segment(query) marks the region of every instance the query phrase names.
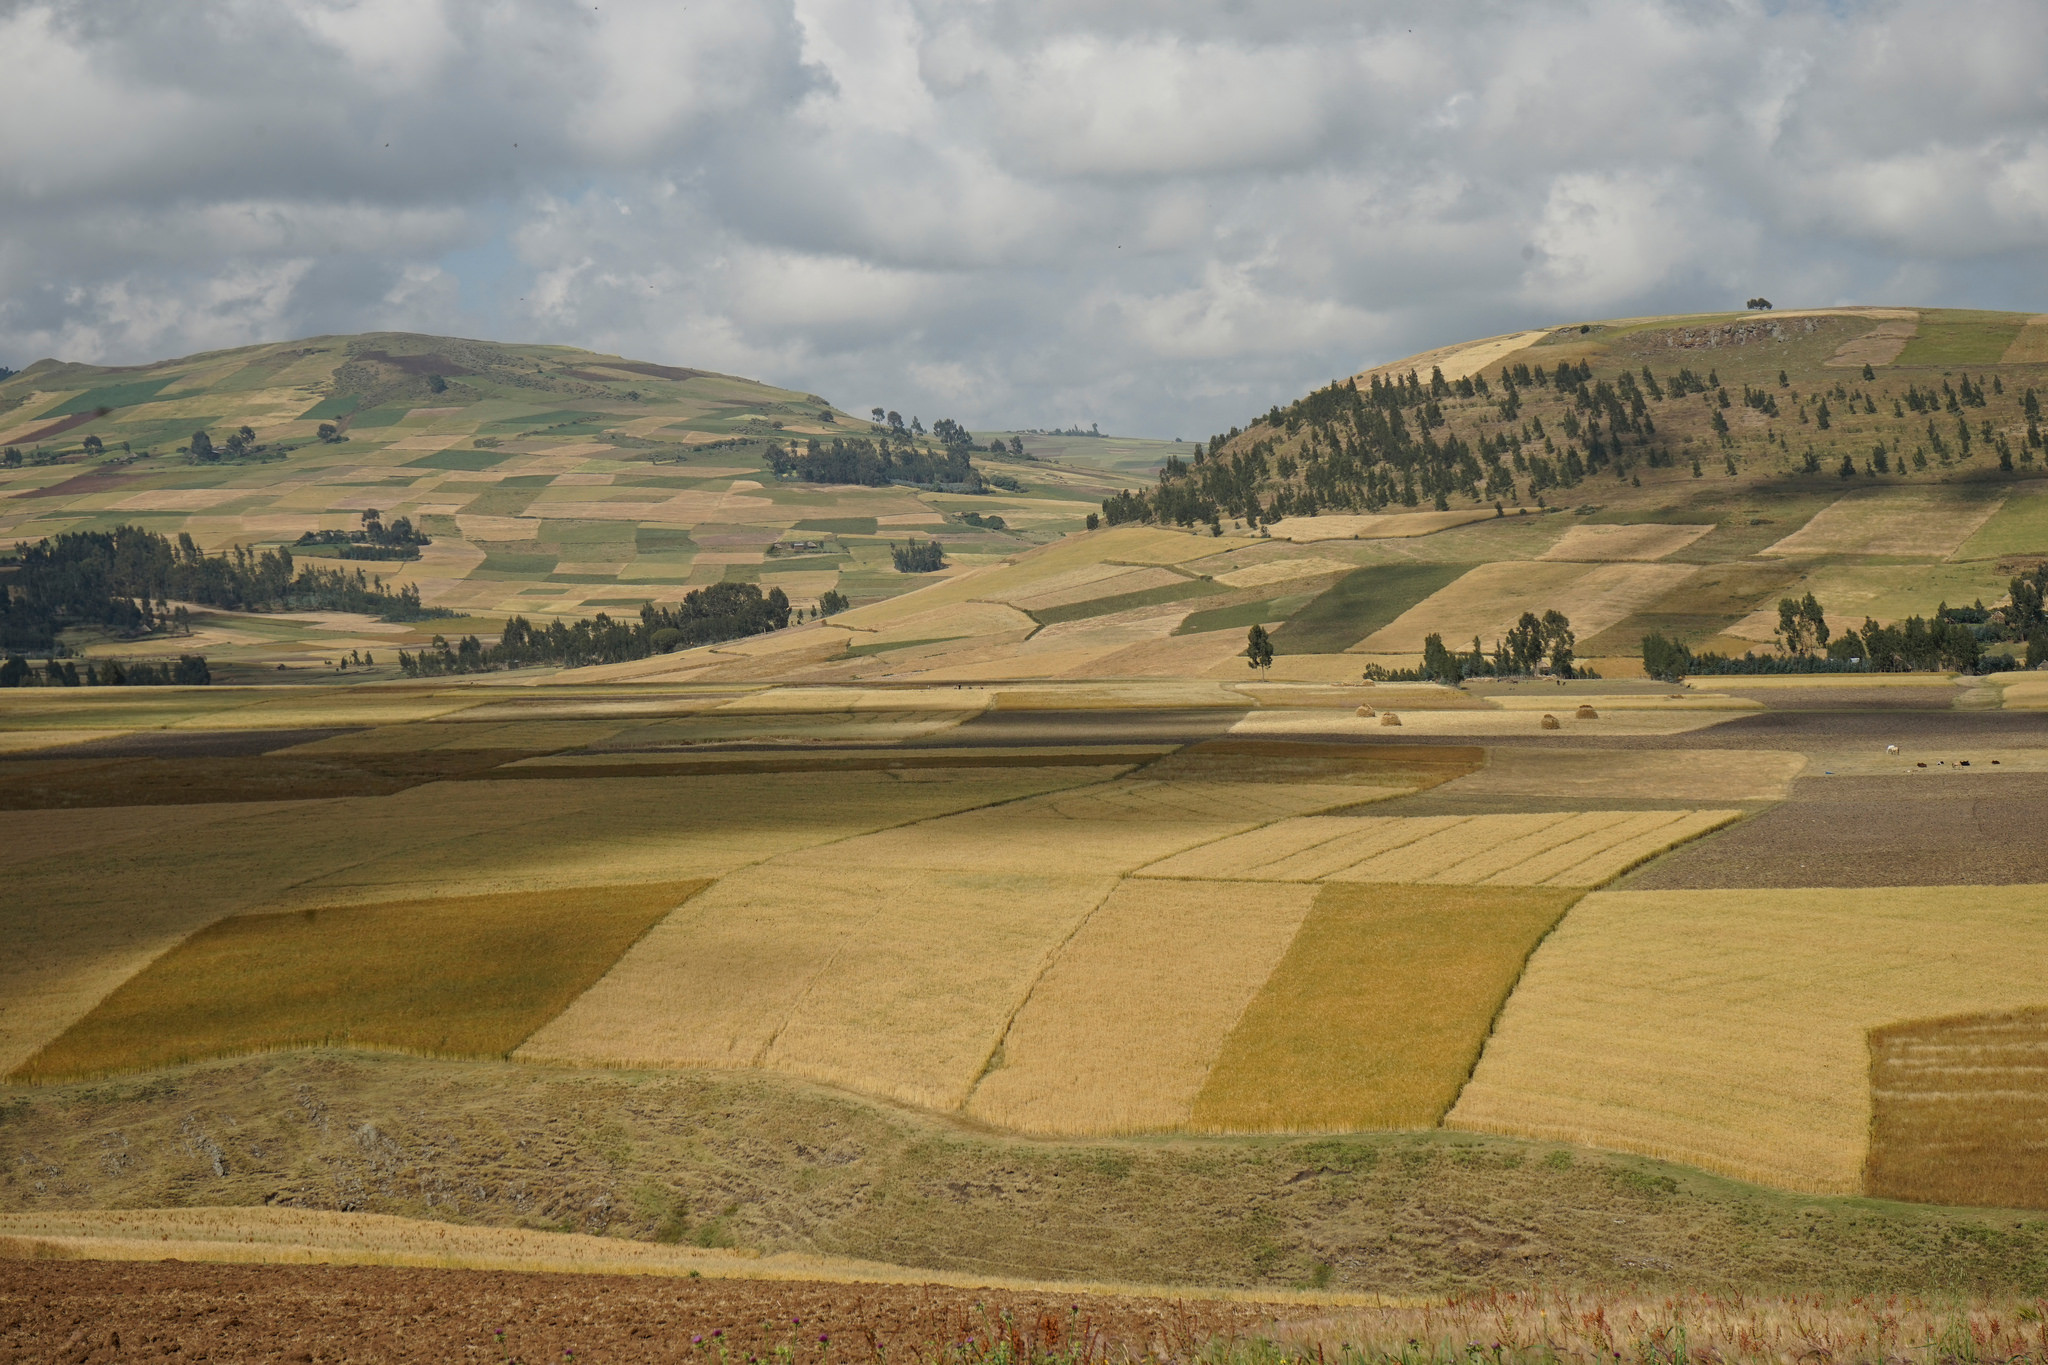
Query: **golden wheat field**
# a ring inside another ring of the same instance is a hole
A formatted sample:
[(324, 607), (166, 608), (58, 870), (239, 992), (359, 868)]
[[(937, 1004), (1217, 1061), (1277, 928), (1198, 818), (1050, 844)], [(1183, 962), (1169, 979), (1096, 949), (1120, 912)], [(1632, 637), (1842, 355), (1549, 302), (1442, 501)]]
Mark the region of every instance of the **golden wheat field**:
[(1321, 888), (1300, 930), (1231, 1033), (1191, 1109), (1190, 1127), (1210, 1131), (1340, 1131), (1434, 1127), (1459, 1094), (1499, 1009), (1533, 948), (1579, 896), (1572, 890), (1330, 885)]
[(1124, 881), (1065, 943), (1010, 1023), (990, 1070), (975, 1089), (966, 1112), (992, 1124), (1034, 1133), (1069, 1134), (1157, 1131), (1186, 1127), (1195, 1098), (1242, 1011), (1292, 944), (1312, 901), (1311, 888), (1274, 886), (1249, 895), (1246, 887), (1225, 883)]
[(2004, 1010), (2048, 1003), (2048, 990), (2035, 966), (2048, 945), (2048, 887), (1982, 889), (1894, 888), (1593, 893), (1580, 903), (1534, 954), (1449, 1121), (1450, 1126), (1615, 1147), (1805, 1191), (1848, 1193), (1860, 1189), (1872, 1114), (1867, 1030), (1895, 1022), (1974, 1010)]
[(1910, 1021), (1869, 1030), (1873, 1114), (1863, 1178), (1866, 1190), (1873, 1195), (1938, 1203), (2033, 1208), (2048, 1207), (2048, 1007)]
[(650, 925), (704, 887), (695, 881), (409, 901), (225, 918), (199, 931), (119, 986), (78, 1022), (12, 1073), (16, 1079), (32, 1081), (151, 1069), (213, 1056), (303, 1046), (335, 1045), (452, 1056), (503, 1056), (580, 994)]

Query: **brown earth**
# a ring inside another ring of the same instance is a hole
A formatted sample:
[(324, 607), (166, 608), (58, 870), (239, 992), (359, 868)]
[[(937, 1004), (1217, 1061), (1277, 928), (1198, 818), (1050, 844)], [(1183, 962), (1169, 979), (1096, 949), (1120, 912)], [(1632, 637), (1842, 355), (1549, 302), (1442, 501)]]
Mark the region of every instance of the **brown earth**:
[(1771, 887), (1978, 886), (2048, 883), (2048, 843), (2039, 836), (2048, 819), (2048, 774), (1928, 771), (1907, 776), (1801, 778), (1788, 801), (1663, 856), (1621, 884), (1627, 890)]
[(194, 1361), (645, 1361), (773, 1359), (786, 1347), (791, 1365), (825, 1365), (835, 1357), (876, 1359), (881, 1349), (923, 1358), (958, 1342), (1014, 1337), (1027, 1346), (1093, 1337), (1111, 1354), (1154, 1352), (1182, 1360), (1214, 1337), (1257, 1334), (1276, 1322), (1281, 1306), (1204, 1300), (1173, 1301), (1089, 1294), (1053, 1295), (950, 1287), (582, 1275), (372, 1267), (216, 1265), (178, 1262), (0, 1261), (0, 1361), (100, 1362), (152, 1357)]

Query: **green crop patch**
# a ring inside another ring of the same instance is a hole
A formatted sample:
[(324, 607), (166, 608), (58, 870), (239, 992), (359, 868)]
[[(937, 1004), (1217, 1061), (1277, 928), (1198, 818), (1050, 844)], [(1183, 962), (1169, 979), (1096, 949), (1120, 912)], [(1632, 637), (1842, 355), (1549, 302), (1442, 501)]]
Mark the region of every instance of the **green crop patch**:
[(1900, 367), (1921, 366), (1996, 365), (2027, 321), (2022, 315), (1997, 313), (1942, 313), (1923, 317), (1914, 336), (1907, 343), (1893, 365)]
[(640, 553), (685, 553), (694, 551), (696, 547), (687, 529), (678, 527), (641, 525), (635, 528), (633, 535), (635, 547)]
[(1232, 604), (1193, 612), (1178, 625), (1172, 634), (1187, 635), (1223, 630), (1243, 630), (1252, 625), (1272, 621), (1283, 621), (1312, 600), (1308, 593)]
[(1285, 621), (1272, 637), (1277, 654), (1340, 653), (1395, 620), (1410, 608), (1463, 575), (1472, 566), (1460, 564), (1412, 563), (1367, 566), (1349, 573)]
[(350, 430), (364, 430), (394, 426), (401, 422), (410, 410), (409, 406), (390, 406), (373, 408), (360, 411), (353, 416), (350, 422)]
[(300, 415), (299, 420), (319, 420), (343, 418), (355, 413), (363, 406), (364, 397), (354, 394), (337, 394), (324, 399)]
[(874, 517), (851, 517), (847, 518), (825, 518), (800, 520), (796, 524), (796, 530), (848, 535), (874, 535), (878, 533), (878, 520)]
[(499, 449), (467, 449), (451, 447), (409, 462), (409, 467), (457, 471), (479, 471), (491, 468), (515, 456), (516, 452)]
[(38, 419), (55, 418), (96, 411), (101, 408), (114, 409), (138, 405), (152, 400), (157, 393), (172, 381), (170, 376), (97, 388), (78, 395), (39, 415)]
[(443, 898), (226, 918), (199, 931), (131, 978), (15, 1072), (13, 1079), (31, 1081), (149, 1069), (203, 1058), (293, 1047), (334, 1045), (450, 1056), (504, 1056), (590, 986), (647, 929), (707, 883), (692, 881)]
[(1231, 589), (1206, 579), (1189, 579), (1184, 582), (1164, 585), (1159, 587), (1034, 610), (1029, 614), (1043, 626), (1098, 617), (1124, 611), (1228, 593)]
[(505, 418), (487, 424), (482, 428), (485, 434), (513, 434), (545, 428), (549, 429), (572, 425), (581, 426), (596, 422), (602, 415), (586, 410), (557, 410)]
[(470, 573), (472, 578), (539, 578), (551, 575), (558, 561), (558, 556), (548, 553), (492, 549), (487, 551), (483, 563)]

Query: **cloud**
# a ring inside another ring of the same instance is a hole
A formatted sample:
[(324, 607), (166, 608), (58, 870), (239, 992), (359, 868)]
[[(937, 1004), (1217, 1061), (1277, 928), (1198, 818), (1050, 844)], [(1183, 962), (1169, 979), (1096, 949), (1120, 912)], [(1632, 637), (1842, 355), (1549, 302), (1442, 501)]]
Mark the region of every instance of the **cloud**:
[(1727, 308), (1760, 291), (1782, 303), (1907, 302), (2039, 308), (2020, 284), (2048, 277), (2048, 11), (2033, 2), (1594, 0), (1535, 7), (1462, 0), (1404, 10), (1323, 0), (975, 0), (406, 0), (20, 0), (0, 6), (0, 79), (10, 132), (0, 151), (0, 364), (56, 355), (121, 363), (283, 336), (389, 327), (564, 342), (759, 376), (863, 409), (873, 403), (991, 426), (1099, 421), (1106, 430), (1202, 436), (1345, 372), (1462, 337), (1591, 316)]

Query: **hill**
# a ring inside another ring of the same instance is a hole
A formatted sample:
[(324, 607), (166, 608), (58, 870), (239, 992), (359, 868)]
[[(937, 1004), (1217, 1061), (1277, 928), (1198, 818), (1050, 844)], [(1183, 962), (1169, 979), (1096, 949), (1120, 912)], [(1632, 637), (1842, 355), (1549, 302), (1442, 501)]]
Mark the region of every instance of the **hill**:
[[(0, 536), (15, 542), (129, 524), (168, 535), (189, 534), (203, 551), (289, 549), (299, 560), (377, 557), (366, 569), (466, 619), (433, 629), (494, 631), (507, 614), (576, 618), (680, 600), (691, 589), (729, 581), (779, 587), (802, 615), (833, 591), (854, 602), (880, 600), (923, 581), (892, 566), (892, 544), (937, 537), (954, 563), (990, 562), (1076, 527), (1110, 481), (1075, 468), (993, 456), (949, 423), (900, 432), (834, 408), (823, 399), (729, 376), (552, 346), (502, 344), (402, 334), (365, 334), (255, 346), (125, 369), (41, 361), (0, 383)], [(343, 620), (251, 623), (203, 613), (185, 645), (226, 661), (301, 663), (367, 649), (423, 643), (432, 632), (371, 631)], [(387, 529), (402, 517), (427, 545), (348, 548), (373, 508)], [(163, 641), (120, 642), (87, 635), (75, 643), (97, 654), (163, 651)], [(865, 480), (841, 484), (807, 477), (805, 455), (816, 442), (823, 476)]]

